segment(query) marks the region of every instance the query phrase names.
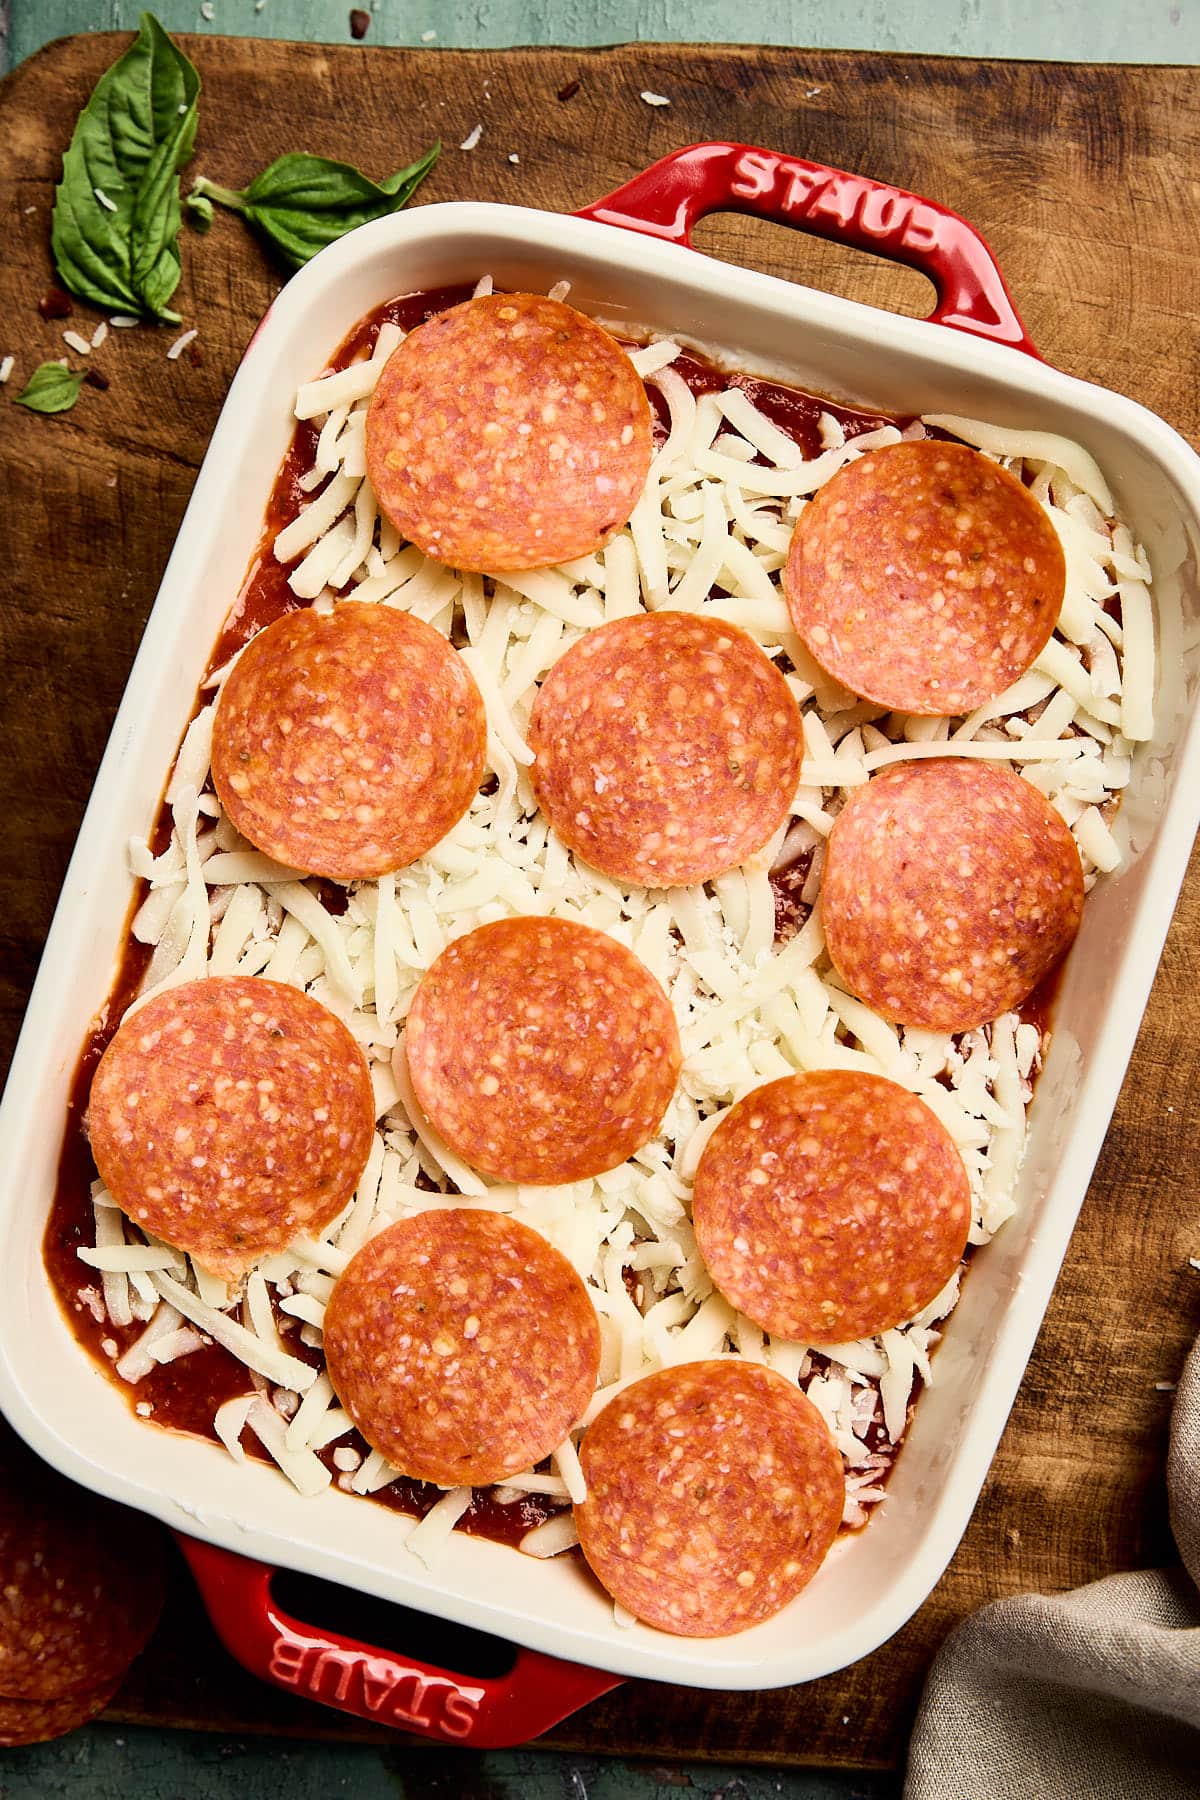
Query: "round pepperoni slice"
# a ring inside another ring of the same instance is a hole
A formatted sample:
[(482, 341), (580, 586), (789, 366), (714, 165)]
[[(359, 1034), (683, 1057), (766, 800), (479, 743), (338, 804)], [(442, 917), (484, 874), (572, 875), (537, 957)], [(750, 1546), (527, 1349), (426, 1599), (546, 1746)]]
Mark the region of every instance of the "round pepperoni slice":
[(380, 506), (402, 534), (432, 558), (457, 568), (488, 573), (548, 566), (594, 552), (626, 523), (644, 487), (652, 455), (652, 417), (642, 382), (624, 349), (592, 320), (558, 301), (530, 294), (492, 294), (449, 309), (416, 328), (391, 354), (372, 398), (366, 424), (367, 467)]
[(975, 450), (956, 443), (928, 439), (889, 445), (843, 467), (803, 509), (797, 523), (784, 576), (784, 591), (795, 628), (818, 663), (851, 691), (888, 707), (925, 716), (962, 714), (999, 695), (1029, 667), (1049, 639), (1061, 609), (1066, 577), (1063, 549), (1046, 512), (1015, 477)]
[(104, 1711), (119, 1689), (122, 1676), (94, 1688), (51, 1701), (17, 1699), (0, 1696), (0, 1748), (10, 1748), (40, 1743), (66, 1735), (88, 1723)]
[(701, 1254), (716, 1286), (732, 1305), (773, 1335), (806, 1343), (842, 1342), (868, 1337), (910, 1318), (938, 1294), (961, 1261), (971, 1220), (970, 1190), (964, 1163), (949, 1133), (923, 1101), (888, 1079), (840, 1070), (822, 1070), (781, 1078), (756, 1089), (733, 1107), (707, 1142), (696, 1172), (692, 1215)]
[(600, 1360), (600, 1327), (584, 1284), (564, 1256), (532, 1229), (504, 1215), (483, 1209), (432, 1210), (387, 1228), (355, 1255), (335, 1285), (324, 1319), (324, 1349), (334, 1389), (365, 1439), (405, 1475), (446, 1487), (489, 1484), (536, 1464), (564, 1440), (594, 1391)]
[(451, 943), (423, 977), (412, 1003), (402, 1044), (417, 1101), (447, 1143), (472, 1166), (501, 1180), (553, 1186), (614, 1169), (654, 1135), (670, 1102), (682, 1063), (679, 1036), (671, 1005), (657, 981), (632, 952), (606, 934), (573, 922), (550, 917), (518, 917), (483, 926)]
[(842, 1461), (819, 1412), (794, 1385), (759, 1364), (731, 1358), (674, 1366), (636, 1382), (609, 1403), (584, 1434), (580, 1453), (588, 1497), (573, 1510), (583, 1554), (599, 1581), (622, 1606), (648, 1624), (679, 1636), (711, 1637), (738, 1632), (768, 1619), (791, 1601), (815, 1574), (837, 1533), (846, 1499)]
[(794, 796), (802, 757), (802, 731), (798, 707), (784, 677), (745, 632), (710, 618), (670, 611), (616, 620), (588, 632), (550, 671), (533, 706), (529, 740), (536, 757), (530, 772), (537, 800), (561, 838), (592, 866), (621, 881), (661, 887), (699, 883), (747, 860), (784, 821)]
[(216, 710), (212, 754), (213, 784), (233, 824), (255, 846), (290, 867), (339, 880), (376, 877), (412, 863), (445, 836), (466, 812), (485, 772), (486, 724), (482, 696), (457, 651), (431, 626), (388, 605), (344, 602), (325, 615), (306, 608), (280, 617), (251, 639), (224, 684)]
[(265, 1254), (285, 1248), (298, 1233), (319, 1231), (337, 1215), (357, 1185), (373, 1139), (375, 1110), (371, 1081), (363, 1053), (340, 1020), (301, 990), (260, 978), (212, 978), (183, 984), (158, 995), (124, 1020), (97, 1067), (89, 1100), (88, 1131), (98, 1170), (113, 1197), (129, 1217), (226, 1280), (237, 1280)]
[(1010, 771), (965, 759), (941, 758), (893, 765), (853, 792), (836, 820), (828, 842), (821, 903), (829, 955), (846, 985), (883, 1016), (902, 1024), (953, 1032), (972, 1029), (1019, 1005), (1072, 944), (1083, 911), (1083, 874), (1075, 842), (1060, 816), (1031, 784)]
[[(153, 1632), (164, 1603), (165, 1579), (161, 1532), (155, 1524), (78, 1488), (13, 1444), (7, 1450), (0, 1488), (0, 1697), (0, 1708), (12, 1701), (47, 1710), (44, 1716), (0, 1713), (0, 1743), (6, 1730), (36, 1730), (39, 1735), (56, 1735), (101, 1709)], [(83, 1712), (73, 1717), (69, 1700), (78, 1695)], [(54, 1709), (62, 1705), (62, 1722), (52, 1731)]]

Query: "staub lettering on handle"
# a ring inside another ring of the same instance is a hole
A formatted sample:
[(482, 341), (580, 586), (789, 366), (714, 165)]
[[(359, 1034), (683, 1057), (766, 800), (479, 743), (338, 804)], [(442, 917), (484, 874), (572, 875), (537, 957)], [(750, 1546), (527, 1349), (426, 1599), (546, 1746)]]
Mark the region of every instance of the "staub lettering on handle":
[(918, 198), (861, 177), (764, 151), (748, 150), (736, 159), (730, 191), (740, 200), (767, 201), (785, 217), (808, 222), (819, 231), (826, 222), (844, 232), (853, 229), (877, 241), (884, 250), (932, 251), (938, 243), (936, 211)]
[(434, 1677), (392, 1659), (346, 1647), (337, 1648), (280, 1633), (274, 1643), (268, 1669), (269, 1677), (327, 1704), (332, 1704), (406, 1728), (459, 1739), (469, 1736), (484, 1694), (482, 1688), (459, 1685), (443, 1677)]

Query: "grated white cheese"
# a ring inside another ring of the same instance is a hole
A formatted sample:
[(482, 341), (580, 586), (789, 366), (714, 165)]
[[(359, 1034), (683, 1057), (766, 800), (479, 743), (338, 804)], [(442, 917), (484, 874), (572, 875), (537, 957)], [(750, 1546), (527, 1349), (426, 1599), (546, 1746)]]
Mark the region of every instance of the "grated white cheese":
[(296, 1392), (304, 1392), (316, 1378), (316, 1370), (262, 1342), (256, 1335), (204, 1302), (187, 1288), (167, 1275), (155, 1273), (152, 1277), (156, 1289), (180, 1314), (189, 1319), (252, 1371)]
[(202, 1334), (190, 1327), (183, 1327), (165, 1335), (147, 1347), (147, 1352), (155, 1364), (161, 1365), (169, 1363), (205, 1347), (207, 1341)]
[(240, 1439), (247, 1422), (249, 1411), (259, 1397), (254, 1390), (247, 1394), (230, 1399), (221, 1405), (214, 1416), (214, 1428), (220, 1440), (236, 1462), (245, 1463), (246, 1457)]
[(332, 1482), (332, 1474), (311, 1450), (292, 1450), (287, 1444), (287, 1422), (260, 1396), (256, 1395), (247, 1412), (245, 1422), (282, 1471), (302, 1495), (310, 1497), (323, 1492)]
[[(91, 1188), (95, 1228), (96, 1248), (102, 1250), (115, 1248), (125, 1244), (124, 1218), (99, 1180)], [(103, 1309), (110, 1323), (119, 1327), (129, 1326), (134, 1321), (126, 1270), (104, 1271), (102, 1278)]]
[(552, 1454), (552, 1461), (560, 1476), (572, 1503), (579, 1504), (586, 1500), (587, 1494), (586, 1483), (574, 1443), (568, 1438), (559, 1445)]
[(377, 1492), (398, 1478), (399, 1471), (392, 1467), (381, 1453), (373, 1450), (365, 1459), (351, 1481), (352, 1492), (365, 1495)]
[(171, 1248), (125, 1243), (122, 1238), (121, 1243), (93, 1249), (82, 1247), (77, 1251), (78, 1258), (89, 1266), (104, 1271), (128, 1274), (137, 1271), (145, 1273), (168, 1270), (183, 1273), (187, 1264), (182, 1253)]
[(158, 1306), (146, 1328), (116, 1362), (116, 1370), (123, 1380), (135, 1384), (151, 1372), (157, 1364), (152, 1352), (153, 1346), (175, 1333), (182, 1324), (181, 1314), (171, 1305), (164, 1302)]
[[(646, 380), (668, 367), (680, 355), (680, 346), (671, 339), (660, 339), (630, 352), (630, 360), (639, 375)], [(690, 390), (686, 390), (690, 399)]]
[(523, 1535), (518, 1547), (525, 1554), (544, 1559), (558, 1555), (578, 1544), (579, 1539), (572, 1511), (565, 1510), (555, 1514)]
[[(275, 1408), (257, 1392), (221, 1407), (215, 1428), (233, 1452), (247, 1422), (300, 1489), (329, 1479), (315, 1453), (353, 1429), (325, 1374), (286, 1354), (286, 1332), (317, 1348), (331, 1282), (372, 1234), (428, 1208), (482, 1204), (514, 1215), (554, 1242), (586, 1281), (602, 1326), (602, 1374), (581, 1426), (635, 1378), (689, 1358), (743, 1354), (798, 1382), (826, 1416), (847, 1465), (846, 1522), (859, 1525), (879, 1499), (917, 1378), (931, 1380), (930, 1352), (958, 1293), (957, 1276), (918, 1318), (858, 1345), (810, 1346), (771, 1339), (711, 1290), (689, 1221), (690, 1188), (703, 1144), (730, 1105), (761, 1081), (796, 1070), (841, 1066), (886, 1074), (924, 1098), (962, 1150), (973, 1197), (972, 1243), (984, 1244), (1010, 1213), (1041, 1038), (1012, 1014), (965, 1038), (892, 1026), (839, 988), (826, 956), (818, 902), (823, 844), (848, 793), (893, 761), (950, 754), (1008, 763), (1040, 787), (1073, 829), (1089, 883), (1121, 861), (1108, 806), (1128, 780), (1132, 747), (1150, 735), (1155, 649), (1149, 572), (1088, 453), (1057, 438), (940, 416), (928, 419), (1026, 475), (1064, 543), (1069, 575), (1062, 622), (1035, 666), (998, 699), (960, 721), (893, 716), (838, 687), (809, 657), (792, 631), (779, 584), (793, 527), (808, 498), (848, 462), (902, 435), (891, 425), (850, 440), (830, 413), (821, 420), (821, 454), (809, 460), (737, 387), (696, 399), (674, 368), (679, 344), (663, 339), (633, 352), (635, 367), (665, 400), (669, 426), (629, 525), (598, 552), (562, 567), (483, 579), (432, 564), (381, 518), (364, 471), (363, 428), (368, 400), (401, 331), (385, 325), (369, 358), (301, 385), (294, 414), (320, 423), (310, 500), (273, 543), (295, 591), (326, 607), (339, 597), (406, 608), (458, 642), (485, 701), (492, 787), (432, 853), (390, 877), (347, 885), (345, 911), (330, 912), (318, 888), (241, 841), (207, 789), (213, 703), (189, 726), (170, 785), (172, 839), (159, 857), (136, 845), (130, 861), (150, 887), (134, 928), (153, 947), (149, 987), (204, 973), (264, 974), (305, 988), (341, 1017), (368, 1057), (379, 1114), (377, 1139), (355, 1196), (320, 1241), (304, 1238), (262, 1264), (240, 1294), (157, 1246), (131, 1244), (107, 1196), (96, 1198), (97, 1251), (108, 1318), (164, 1300), (121, 1364), (148, 1373), (154, 1345), (210, 1336), (280, 1394)], [(670, 604), (736, 622), (784, 665), (804, 718), (805, 760), (789, 820), (756, 860), (700, 890), (629, 890), (579, 864), (538, 815), (529, 783), (529, 712), (546, 671), (596, 624)], [(466, 1167), (418, 1114), (397, 1047), (419, 978), (448, 942), (479, 925), (520, 911), (586, 921), (635, 949), (671, 995), (685, 1053), (682, 1077), (659, 1136), (621, 1168), (559, 1190), (495, 1185)], [(568, 1439), (545, 1468), (510, 1476), (497, 1497), (536, 1493), (566, 1502), (583, 1492), (578, 1456)], [(341, 1486), (369, 1495), (397, 1478), (384, 1457), (343, 1446), (334, 1455)], [(799, 913), (778, 944), (769, 869), (808, 857)], [(431, 1552), (470, 1497), (455, 1489), (409, 1537)], [(529, 1554), (555, 1554), (571, 1542), (569, 1512), (526, 1534)], [(875, 1420), (885, 1437), (868, 1453), (863, 1436)]]
[(408, 1534), (405, 1540), (405, 1548), (418, 1557), (430, 1568), (434, 1565), (439, 1551), (444, 1549), (455, 1526), (471, 1504), (472, 1492), (471, 1487), (457, 1487), (446, 1492)]

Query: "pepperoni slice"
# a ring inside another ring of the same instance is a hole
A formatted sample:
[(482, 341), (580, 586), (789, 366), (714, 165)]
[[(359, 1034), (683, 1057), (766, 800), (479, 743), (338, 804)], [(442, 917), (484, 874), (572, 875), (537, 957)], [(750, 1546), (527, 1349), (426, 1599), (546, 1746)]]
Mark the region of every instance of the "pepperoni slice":
[(804, 508), (797, 523), (784, 576), (785, 595), (795, 628), (818, 663), (851, 691), (887, 707), (923, 715), (959, 715), (999, 695), (1028, 668), (1048, 641), (1062, 607), (1066, 575), (1063, 550), (1046, 512), (1016, 478), (977, 451), (956, 443), (928, 439), (889, 445), (843, 467)]
[(537, 800), (561, 838), (592, 866), (619, 880), (659, 887), (699, 883), (747, 860), (784, 821), (796, 789), (803, 749), (799, 709), (784, 677), (746, 633), (714, 619), (671, 611), (616, 620), (588, 632), (550, 671), (533, 706), (529, 740), (536, 757), (530, 772)]
[(819, 1411), (791, 1383), (759, 1364), (731, 1358), (670, 1367), (634, 1383), (606, 1406), (583, 1436), (580, 1456), (588, 1492), (574, 1511), (582, 1552), (599, 1581), (619, 1603), (646, 1623), (679, 1636), (712, 1637), (742, 1631), (774, 1615), (799, 1593), (819, 1567), (838, 1531), (846, 1498), (842, 1462)]
[(299, 989), (261, 978), (213, 978), (187, 983), (157, 995), (124, 1020), (99, 1063), (91, 1089), (87, 1126), (99, 1174), (128, 1216), (227, 1280), (237, 1280), (265, 1254), (284, 1248), (300, 1232), (319, 1231), (336, 1216), (355, 1188), (373, 1140), (375, 1107), (366, 1059), (343, 1023)]
[(343, 602), (326, 615), (305, 608), (277, 619), (251, 639), (222, 687), (214, 724), (212, 762), (214, 786), (234, 826), (259, 849), (291, 867), (339, 880), (376, 877), (408, 865), (435, 845), (465, 814), (485, 772), (486, 724), (482, 696), (457, 651), (431, 626), (388, 605)]
[(970, 1187), (962, 1159), (947, 1130), (924, 1102), (889, 1079), (841, 1070), (821, 1070), (778, 1079), (751, 1092), (731, 1109), (707, 1143), (697, 1168), (692, 1215), (699, 1248), (715, 1284), (732, 1305), (773, 1335), (806, 1343), (844, 1342), (870, 1336), (910, 1318), (938, 1294), (960, 1262), (971, 1221)]
[(554, 917), (518, 917), (482, 926), (451, 943), (422, 979), (410, 1008), (402, 1046), (418, 1103), (450, 1146), (472, 1166), (501, 1180), (549, 1186), (574, 1181), (615, 1168), (653, 1136), (671, 1099), (681, 1065), (680, 1040), (671, 1005), (657, 981), (632, 952), (602, 931)]
[(63, 1736), (83, 1726), (102, 1713), (121, 1686), (122, 1676), (94, 1688), (51, 1701), (31, 1700), (0, 1697), (0, 1748), (11, 1748), (39, 1743)]
[(0, 1473), (0, 1713), (0, 1743), (32, 1741), (70, 1729), (101, 1709), (153, 1632), (164, 1603), (165, 1579), (161, 1532), (155, 1523), (74, 1486), (6, 1436)]
[(883, 1016), (903, 1024), (954, 1032), (971, 1029), (1018, 1005), (1070, 947), (1082, 918), (1083, 874), (1075, 842), (1060, 816), (1031, 784), (1012, 772), (966, 759), (941, 758), (895, 764), (852, 793), (830, 833), (822, 889), (822, 912), (829, 955), (846, 985)]
[(601, 1349), (598, 1321), (584, 1284), (564, 1256), (534, 1230), (500, 1213), (474, 1209), (431, 1210), (390, 1227), (365, 1244), (336, 1283), (324, 1317), (324, 1349), (334, 1390), (366, 1440), (405, 1475), (445, 1486), (486, 1485), (539, 1462), (564, 1440), (595, 1389)]
[(402, 533), (430, 557), (457, 568), (488, 573), (549, 566), (598, 550), (627, 522), (644, 486), (652, 455), (652, 417), (642, 381), (622, 347), (592, 320), (558, 301), (530, 294), (492, 294), (449, 309), (416, 328), (390, 356), (372, 399), (366, 423), (367, 466), (380, 506)]

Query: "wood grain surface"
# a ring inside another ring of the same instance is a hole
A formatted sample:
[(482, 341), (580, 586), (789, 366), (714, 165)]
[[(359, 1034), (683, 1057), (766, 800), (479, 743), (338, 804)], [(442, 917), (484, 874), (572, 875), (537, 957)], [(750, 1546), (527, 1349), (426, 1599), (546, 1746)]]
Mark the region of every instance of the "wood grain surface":
[[(183, 39), (205, 82), (195, 169), (234, 187), (288, 148), (353, 158), (379, 177), (441, 135), (448, 147), (420, 200), (475, 197), (564, 211), (599, 196), (674, 146), (727, 136), (861, 171), (952, 205), (989, 237), (1035, 341), (1051, 363), (1139, 398), (1196, 442), (1200, 429), (1194, 251), (1200, 214), (1200, 108), (1194, 71), (1053, 66), (773, 50), (658, 48), (431, 53)], [(969, 1530), (936, 1593), (893, 1641), (854, 1668), (803, 1687), (749, 1694), (706, 1693), (632, 1682), (564, 1724), (548, 1740), (562, 1747), (759, 1762), (888, 1766), (900, 1757), (931, 1652), (962, 1614), (1005, 1593), (1062, 1588), (1172, 1555), (1162, 1484), (1169, 1392), (1200, 1321), (1200, 1223), (1195, 1180), (1200, 1132), (1192, 1098), (1200, 987), (1200, 887), (1194, 865), (1105, 1151), (1016, 1407)], [(169, 331), (114, 331), (92, 360), (111, 381), (60, 419), (31, 416), (10, 399), (38, 360), (63, 353), (63, 323), (90, 333), (96, 317), (79, 304), (71, 321), (43, 323), (36, 304), (52, 280), (47, 234), (54, 184), (73, 118), (98, 75), (128, 40), (101, 35), (50, 45), (0, 87), (0, 352), (16, 356), (14, 378), (0, 400), (4, 591), (0, 786), (6, 830), (0, 873), (0, 1046), (6, 1063), (96, 765), (189, 492), (240, 352), (281, 279), (233, 217), (220, 217), (207, 239), (187, 235), (179, 310), (199, 331), (193, 354), (168, 362)], [(254, 1682), (223, 1656), (182, 1576), (161, 1635), (113, 1709), (115, 1718), (351, 1738), (372, 1732)], [(780, 229), (726, 216), (702, 231), (711, 252), (879, 305), (920, 312), (928, 292), (920, 276)], [(473, 154), (452, 148), (479, 119), (486, 132)], [(640, 102), (642, 88), (673, 95), (669, 110)]]

